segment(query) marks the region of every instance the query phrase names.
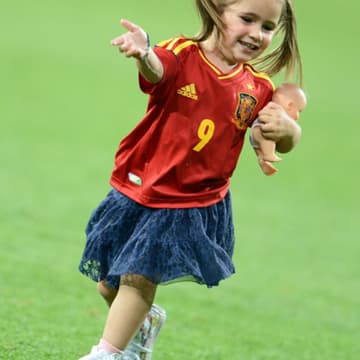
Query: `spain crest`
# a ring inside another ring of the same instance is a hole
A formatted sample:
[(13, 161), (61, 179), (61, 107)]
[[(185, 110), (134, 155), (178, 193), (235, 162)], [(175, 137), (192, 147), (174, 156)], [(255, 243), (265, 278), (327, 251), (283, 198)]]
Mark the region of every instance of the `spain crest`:
[(248, 122), (251, 120), (252, 116), (257, 104), (257, 99), (253, 96), (249, 94), (245, 93), (240, 93), (238, 96), (238, 103), (233, 121), (240, 130), (245, 130), (248, 126)]

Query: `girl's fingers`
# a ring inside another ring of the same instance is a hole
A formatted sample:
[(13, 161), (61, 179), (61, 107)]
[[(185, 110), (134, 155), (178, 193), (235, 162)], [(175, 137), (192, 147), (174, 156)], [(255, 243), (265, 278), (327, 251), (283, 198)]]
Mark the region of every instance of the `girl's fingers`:
[(118, 46), (118, 50), (122, 53), (127, 57), (136, 57), (136, 58), (140, 57), (147, 45), (147, 36), (145, 32), (142, 28), (135, 24), (125, 19), (121, 19), (120, 23), (127, 31), (126, 33), (111, 40), (111, 45)]
[[(120, 24), (127, 30), (128, 30), (127, 34), (131, 37), (137, 38), (140, 35), (146, 38), (146, 33), (137, 25), (125, 19), (121, 19)], [(122, 40), (126, 34), (124, 34), (112, 40), (111, 43), (113, 45), (118, 45), (122, 44)]]
[(139, 27), (133, 23), (125, 19), (121, 19), (120, 23), (122, 23), (120, 24), (130, 32), (132, 32), (132, 33), (136, 31)]
[[(139, 27), (131, 22), (125, 19), (121, 19), (121, 22), (120, 20), (121, 25), (131, 33), (134, 33), (137, 29), (138, 31)], [(125, 44), (124, 43), (124, 35), (121, 35), (121, 36), (114, 38), (116, 39), (111, 40), (111, 45), (117, 46)]]
[(111, 45), (113, 45), (117, 46), (122, 44), (123, 42), (123, 38), (124, 37), (120, 36), (112, 40), (111, 41)]
[(259, 115), (262, 116), (270, 116), (278, 112), (279, 111), (283, 110), (281, 106), (280, 105), (275, 103), (271, 101), (267, 104), (260, 110)]
[(282, 107), (278, 104), (272, 101), (270, 101), (270, 103), (269, 101), (263, 109), (278, 109)]
[(274, 128), (272, 124), (268, 123), (266, 124), (264, 124), (260, 126), (261, 129), (263, 133), (272, 133), (274, 130)]

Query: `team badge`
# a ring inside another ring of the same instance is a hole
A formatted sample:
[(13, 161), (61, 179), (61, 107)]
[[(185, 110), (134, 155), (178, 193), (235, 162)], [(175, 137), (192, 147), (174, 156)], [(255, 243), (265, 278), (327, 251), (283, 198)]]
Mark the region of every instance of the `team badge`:
[(240, 93), (239, 95), (237, 108), (235, 112), (235, 116), (233, 120), (233, 121), (240, 130), (244, 130), (248, 127), (248, 123), (252, 116), (257, 104), (257, 101), (255, 97), (249, 94), (245, 93)]

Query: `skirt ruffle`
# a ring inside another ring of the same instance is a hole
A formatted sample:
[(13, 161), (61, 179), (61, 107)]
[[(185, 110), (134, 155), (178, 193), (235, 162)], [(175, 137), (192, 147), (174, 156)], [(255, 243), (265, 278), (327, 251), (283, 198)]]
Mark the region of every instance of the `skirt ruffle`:
[(105, 280), (109, 285), (115, 289), (119, 287), (120, 276), (127, 274), (136, 274), (144, 276), (155, 284), (165, 284), (177, 281), (191, 280), (212, 287), (235, 272), (232, 260), (234, 245), (234, 230), (233, 226), (230, 193), (220, 202), (212, 206), (199, 208), (159, 209), (145, 207), (135, 202), (124, 195), (113, 189), (95, 210), (92, 214), (86, 229), (87, 239), (79, 269), (83, 273), (95, 281)]

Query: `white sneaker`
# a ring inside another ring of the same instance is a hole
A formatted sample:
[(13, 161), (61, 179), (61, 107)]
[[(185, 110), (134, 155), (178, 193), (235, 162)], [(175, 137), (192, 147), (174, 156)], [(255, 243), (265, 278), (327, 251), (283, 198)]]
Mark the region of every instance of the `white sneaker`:
[(125, 352), (126, 353), (129, 351), (138, 355), (140, 360), (151, 360), (151, 358), (155, 341), (166, 319), (166, 313), (164, 309), (157, 305), (153, 304), (150, 311), (147, 316), (142, 326), (131, 342), (128, 346)]
[(112, 353), (105, 350), (98, 350), (97, 346), (94, 346), (89, 354), (85, 356), (80, 358), (79, 360), (140, 360), (139, 356), (134, 353), (130, 351), (126, 351), (125, 353)]
[(166, 312), (159, 305), (153, 304), (142, 326), (126, 349), (124, 353), (120, 354), (115, 354), (108, 352), (105, 350), (98, 350), (97, 346), (94, 346), (89, 354), (79, 359), (80, 360), (151, 360), (151, 358), (155, 341), (166, 319)]
[(123, 355), (119, 358), (122, 360), (141, 360), (139, 356), (135, 353), (131, 351), (127, 350), (122, 354)]
[(98, 353), (98, 351), (97, 346), (93, 346), (91, 350), (90, 354), (84, 356), (79, 359), (80, 360), (89, 360), (93, 358), (91, 357)]

